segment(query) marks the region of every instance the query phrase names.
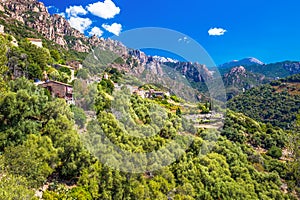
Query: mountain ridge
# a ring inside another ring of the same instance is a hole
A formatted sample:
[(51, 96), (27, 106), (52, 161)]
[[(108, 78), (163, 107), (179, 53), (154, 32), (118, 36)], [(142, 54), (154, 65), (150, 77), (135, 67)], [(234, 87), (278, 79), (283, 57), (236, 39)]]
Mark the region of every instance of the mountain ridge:
[(16, 20), (22, 24), (37, 31), (40, 34), (47, 39), (53, 41), (67, 50), (72, 49), (78, 52), (89, 52), (92, 48), (96, 46), (103, 45), (105, 39), (96, 37), (95, 35), (91, 37), (87, 37), (82, 33), (75, 29), (71, 27), (70, 23), (63, 17), (57, 14), (51, 15), (43, 3), (36, 0), (25, 1), (17, 0), (8, 1), (4, 0), (0, 0), (0, 10), (1, 12), (0, 19), (13, 23)]
[(240, 60), (235, 60), (219, 65), (218, 68), (228, 68), (240, 66), (247, 66), (256, 65), (260, 66), (264, 65), (264, 63), (256, 58), (252, 57), (247, 57), (249, 58), (245, 58)]
[(240, 93), (250, 89), (259, 85), (267, 83), (271, 81), (271, 79), (262, 74), (254, 73), (248, 70), (244, 67), (242, 66), (238, 66), (240, 67), (235, 67), (230, 70), (231, 71), (223, 75), (224, 86), (226, 86), (228, 99), (230, 99), (234, 96), (238, 95)]

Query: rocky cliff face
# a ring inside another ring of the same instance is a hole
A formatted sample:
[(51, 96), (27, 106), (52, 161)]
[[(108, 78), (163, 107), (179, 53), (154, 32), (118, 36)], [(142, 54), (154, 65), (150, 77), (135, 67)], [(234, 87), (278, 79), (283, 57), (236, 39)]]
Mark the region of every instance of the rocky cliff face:
[(238, 67), (232, 68), (230, 72), (224, 75), (223, 78), (225, 86), (235, 86), (239, 88), (242, 88), (249, 89), (255, 86), (263, 83), (266, 78), (265, 76), (261, 74), (257, 74), (247, 71), (244, 66), (240, 66)]
[(298, 74), (300, 71), (300, 62), (290, 62), (288, 63), (284, 63), (283, 66), (284, 69), (290, 72), (291, 75), (296, 74)]
[[(169, 67), (163, 60), (159, 60), (154, 57), (148, 56), (140, 50), (133, 50), (126, 47), (120, 42), (108, 39), (99, 38), (95, 36), (91, 37), (86, 37), (86, 36), (70, 26), (69, 22), (63, 17), (59, 15), (50, 15), (47, 10), (44, 4), (35, 0), (0, 0), (0, 11), (4, 12), (0, 15), (0, 19), (14, 23), (16, 19), (23, 25), (32, 29), (43, 36), (44, 38), (54, 42), (69, 50), (70, 49), (80, 52), (91, 52), (91, 50), (97, 48), (110, 51), (117, 55), (115, 57), (121, 57), (125, 62), (121, 64), (113, 63), (113, 67), (138, 75), (146, 74), (152, 79), (152, 75), (160, 77), (157, 79), (165, 79), (166, 75), (163, 68), (167, 65)], [(208, 69), (203, 65), (192, 63), (174, 61), (170, 67), (188, 78), (188, 80), (196, 82), (204, 82), (212, 77)]]
[[(107, 41), (108, 40), (101, 39), (95, 36), (89, 38), (77, 30), (71, 27), (69, 23), (66, 19), (59, 15), (50, 15), (47, 10), (44, 4), (35, 0), (0, 0), (0, 11), (4, 12), (5, 20), (9, 19), (13, 20), (17, 20), (22, 23), (26, 26), (35, 30), (42, 35), (47, 39), (53, 41), (66, 49), (72, 49), (79, 52), (89, 52), (92, 47), (98, 46), (108, 48), (114, 50), (121, 45), (111, 40)], [(124, 49), (120, 51), (124, 51)]]
[(164, 64), (170, 67), (175, 69), (175, 70), (180, 72), (190, 80), (197, 83), (198, 82), (205, 82), (210, 80), (213, 78), (212, 73), (213, 72), (210, 72), (206, 66), (198, 63), (184, 62), (178, 62), (176, 63), (168, 62)]

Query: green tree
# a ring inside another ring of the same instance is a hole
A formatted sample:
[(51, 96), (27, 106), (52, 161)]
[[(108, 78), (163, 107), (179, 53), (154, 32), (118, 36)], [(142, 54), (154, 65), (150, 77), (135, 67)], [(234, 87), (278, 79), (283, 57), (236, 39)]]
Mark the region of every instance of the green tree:
[(54, 60), (54, 61), (58, 62), (61, 58), (59, 51), (55, 49), (51, 49), (53, 50), (50, 50), (50, 54), (51, 56)]
[(54, 170), (53, 168), (57, 162), (58, 159), (57, 150), (53, 147), (52, 142), (49, 137), (30, 135), (23, 145), (15, 146), (16, 147), (11, 146), (6, 148), (4, 154), (4, 161), (6, 168), (8, 172), (18, 176), (26, 177), (28, 181), (30, 186), (35, 188), (41, 185)]
[(29, 65), (27, 69), (28, 74), (28, 78), (31, 79), (37, 78), (40, 79), (42, 78), (42, 74), (43, 72), (41, 68), (38, 64), (34, 63), (33, 63), (29, 64)]
[(98, 86), (100, 88), (97, 90), (103, 91), (109, 94), (112, 94), (114, 90), (114, 85), (112, 81), (110, 80), (102, 79)]
[(279, 159), (282, 155), (282, 149), (279, 148), (275, 146), (273, 146), (268, 150), (267, 155), (268, 155), (276, 159)]
[(0, 199), (7, 200), (14, 200), (18, 199), (27, 200), (35, 200), (39, 199), (34, 196), (34, 192), (33, 190), (29, 188), (27, 180), (23, 177), (6, 174), (1, 173), (0, 186)]
[[(299, 115), (298, 113), (297, 118), (295, 125), (295, 129), (292, 134), (291, 136), (290, 151), (292, 152), (292, 156), (293, 160), (290, 164), (289, 167), (290, 173), (292, 174), (295, 184), (296, 187), (300, 188), (300, 148), (299, 150), (300, 142), (300, 113)], [(298, 193), (300, 193), (299, 191)]]
[(71, 70), (69, 68), (65, 67), (61, 67), (60, 69), (59, 67), (59, 71), (65, 73), (69, 76), (71, 76)]
[(8, 69), (6, 65), (7, 63), (7, 59), (6, 55), (7, 51), (7, 43), (6, 39), (2, 36), (0, 36), (0, 94), (5, 91), (7, 90), (7, 84), (6, 86), (5, 76), (7, 72)]
[(177, 108), (176, 110), (176, 114), (177, 116), (181, 116), (182, 113), (180, 108)]
[(85, 80), (88, 79), (89, 76), (88, 71), (87, 69), (79, 69), (77, 73), (77, 78), (80, 78)]
[(48, 49), (44, 48), (37, 47), (37, 46), (30, 43), (30, 42), (26, 40), (20, 42), (20, 49), (22, 49), (23, 53), (27, 54), (29, 63), (31, 64), (35, 63), (44, 71), (51, 59), (51, 57), (50, 53)]
[(83, 109), (79, 107), (75, 106), (73, 106), (71, 107), (73, 114), (74, 112), (74, 118), (76, 123), (80, 128), (84, 128), (84, 127), (86, 123), (87, 118)]

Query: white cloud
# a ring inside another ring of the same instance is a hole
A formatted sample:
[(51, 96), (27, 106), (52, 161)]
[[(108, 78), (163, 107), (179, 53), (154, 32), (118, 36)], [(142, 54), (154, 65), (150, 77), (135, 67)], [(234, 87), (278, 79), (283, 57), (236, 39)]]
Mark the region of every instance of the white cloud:
[(119, 36), (119, 35), (122, 30), (122, 25), (117, 23), (113, 23), (112, 25), (104, 24), (102, 26), (104, 29), (118, 36)]
[(188, 44), (189, 42), (190, 44), (190, 41), (188, 37), (184, 36), (183, 38), (179, 38), (178, 41), (179, 42), (183, 42)]
[(88, 18), (73, 17), (72, 16), (69, 20), (70, 25), (74, 28), (81, 32), (82, 33), (84, 33), (85, 30), (89, 28), (89, 27), (92, 23), (92, 21)]
[(79, 15), (86, 15), (87, 13), (87, 11), (81, 6), (70, 6), (70, 7), (66, 9), (66, 14), (67, 12), (68, 17), (77, 17)]
[(86, 7), (88, 11), (92, 13), (94, 15), (100, 17), (104, 19), (110, 19), (116, 17), (114, 16), (120, 13), (120, 8), (115, 5), (111, 0), (105, 0), (104, 2), (100, 2), (100, 1), (93, 4), (90, 4)]
[(92, 28), (92, 29), (89, 33), (90, 36), (97, 35), (95, 36), (101, 37), (103, 33), (103, 32), (99, 27), (96, 27)]
[(209, 35), (212, 36), (219, 36), (223, 35), (228, 31), (222, 28), (211, 28), (208, 32)]

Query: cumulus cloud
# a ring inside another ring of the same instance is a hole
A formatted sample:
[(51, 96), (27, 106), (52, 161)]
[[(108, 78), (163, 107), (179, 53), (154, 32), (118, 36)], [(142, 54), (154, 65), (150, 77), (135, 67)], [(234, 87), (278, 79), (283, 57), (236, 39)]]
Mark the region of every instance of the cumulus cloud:
[(102, 26), (104, 29), (118, 36), (119, 36), (122, 30), (122, 25), (117, 23), (113, 23), (112, 25), (104, 24)]
[(221, 36), (223, 35), (228, 31), (222, 28), (211, 28), (208, 32), (209, 35), (212, 36)]
[(103, 33), (103, 32), (99, 27), (96, 27), (92, 28), (92, 29), (89, 33), (90, 36), (97, 35), (95, 36), (101, 37)]
[(101, 1), (91, 4), (90, 4), (86, 7), (88, 11), (92, 13), (94, 15), (100, 17), (104, 19), (110, 19), (116, 17), (114, 16), (120, 13), (120, 8), (115, 5), (115, 3), (110, 0), (106, 0), (103, 2), (99, 2)]
[(87, 11), (81, 6), (70, 6), (70, 7), (66, 9), (66, 14), (67, 12), (68, 17), (77, 17), (79, 15), (86, 15), (87, 13)]
[(81, 32), (82, 33), (84, 33), (85, 30), (89, 28), (89, 27), (92, 23), (92, 21), (88, 18), (73, 17), (72, 16), (69, 20), (70, 25), (74, 28)]

